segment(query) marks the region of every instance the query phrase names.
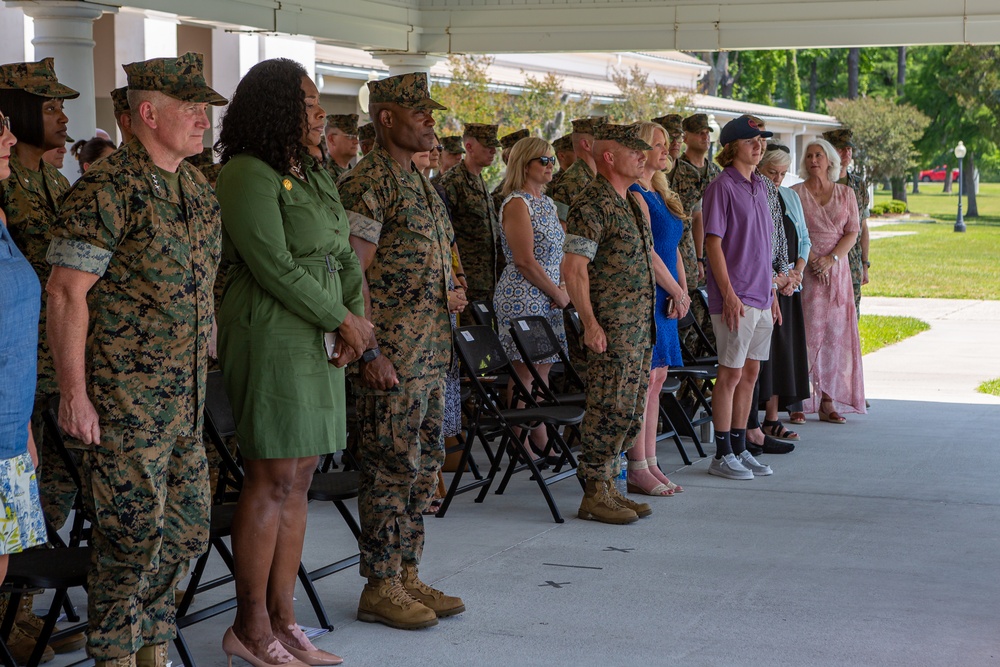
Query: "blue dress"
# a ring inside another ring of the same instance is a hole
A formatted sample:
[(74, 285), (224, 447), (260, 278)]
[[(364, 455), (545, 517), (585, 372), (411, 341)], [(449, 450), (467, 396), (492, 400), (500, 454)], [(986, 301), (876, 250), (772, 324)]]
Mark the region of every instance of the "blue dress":
[[(677, 248), (683, 232), (683, 223), (667, 207), (660, 195), (654, 191), (646, 191), (637, 184), (633, 184), (629, 189), (640, 195), (645, 201), (649, 209), (654, 249), (666, 266), (675, 280), (678, 276), (677, 269)], [(683, 365), (676, 319), (668, 318), (667, 301), (669, 294), (657, 284), (655, 308), (656, 338), (652, 353), (652, 368), (660, 368), (666, 366), (678, 367)]]

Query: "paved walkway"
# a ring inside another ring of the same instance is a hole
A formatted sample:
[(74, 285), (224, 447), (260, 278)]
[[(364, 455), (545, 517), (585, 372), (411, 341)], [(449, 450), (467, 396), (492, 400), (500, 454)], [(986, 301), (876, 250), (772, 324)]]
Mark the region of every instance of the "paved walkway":
[[(838, 666), (962, 667), (1000, 664), (1000, 578), (996, 574), (1000, 544), (1000, 495), (998, 491), (1000, 408), (996, 400), (973, 393), (980, 380), (1000, 376), (996, 347), (1000, 303), (864, 299), (863, 311), (915, 315), (931, 322), (931, 330), (864, 359), (873, 409), (841, 426), (810, 421), (797, 429), (803, 437), (794, 454), (768, 457), (776, 474), (744, 483), (707, 476), (707, 459), (685, 468), (672, 445), (660, 447), (660, 461), (686, 492), (673, 498), (653, 499), (654, 515), (631, 526), (610, 526), (573, 519), (581, 493), (572, 480), (554, 486), (555, 496), (568, 521), (553, 524), (536, 487), (521, 474), (504, 494), (476, 505), (470, 495), (460, 496), (445, 519), (429, 519), (423, 577), (464, 598), (469, 611), (425, 631), (406, 632), (358, 622), (353, 618), (363, 581), (352, 570), (327, 578), (318, 585), (337, 630), (315, 642), (346, 657), (348, 666), (668, 666)], [(357, 550), (333, 508), (312, 504), (304, 561), (313, 568)], [(190, 628), (186, 633), (201, 667), (225, 665), (219, 642), (232, 614)], [(308, 626), (316, 619), (300, 599), (299, 621)]]

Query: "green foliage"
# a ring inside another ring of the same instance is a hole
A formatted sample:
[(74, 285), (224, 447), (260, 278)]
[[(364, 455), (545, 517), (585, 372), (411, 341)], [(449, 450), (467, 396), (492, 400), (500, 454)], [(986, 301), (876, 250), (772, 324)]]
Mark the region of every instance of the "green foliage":
[(785, 53), (785, 71), (784, 75), (778, 82), (778, 89), (779, 101), (784, 107), (796, 110), (804, 110), (801, 87), (800, 77), (797, 59), (797, 54), (795, 50), (787, 50)]
[(648, 74), (637, 65), (629, 70), (612, 70), (611, 79), (620, 90), (621, 96), (608, 104), (604, 111), (613, 123), (631, 123), (642, 120), (647, 120), (673, 112), (685, 114), (690, 107), (690, 97), (686, 91), (650, 82)]
[(977, 392), (996, 396), (1000, 396), (1000, 378), (998, 378), (982, 382), (977, 389)]
[(738, 69), (735, 78), (733, 97), (748, 102), (769, 105), (774, 104), (778, 81), (782, 79), (786, 63), (784, 52), (779, 50), (740, 51), (737, 60)]
[(854, 163), (862, 169), (870, 181), (880, 181), (895, 177), (904, 177), (917, 163), (916, 158), (919, 154), (912, 145), (920, 138), (931, 121), (913, 106), (875, 97), (865, 97), (854, 100), (841, 99), (828, 101), (828, 108), (842, 123), (853, 130), (856, 147), (854, 154)]
[(912, 317), (868, 315), (862, 314), (859, 319), (859, 329), (862, 354), (867, 354), (887, 346), (892, 345), (931, 328), (926, 322)]
[(892, 199), (891, 200), (874, 205), (871, 209), (871, 215), (876, 216), (886, 214), (901, 214), (907, 212), (907, 203), (899, 200)]

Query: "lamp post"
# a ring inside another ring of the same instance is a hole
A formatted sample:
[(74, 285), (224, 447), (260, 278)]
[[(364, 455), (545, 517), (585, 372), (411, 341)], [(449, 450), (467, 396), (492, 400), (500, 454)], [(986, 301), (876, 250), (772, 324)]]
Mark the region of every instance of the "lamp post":
[(708, 160), (711, 161), (713, 160), (714, 147), (720, 136), (721, 129), (713, 114), (708, 114), (708, 124), (710, 131), (710, 145), (708, 153)]
[(959, 178), (958, 201), (958, 207), (957, 218), (954, 227), (954, 232), (966, 232), (966, 226), (963, 217), (962, 203), (963, 185), (963, 159), (968, 151), (961, 140), (953, 151), (959, 162)]

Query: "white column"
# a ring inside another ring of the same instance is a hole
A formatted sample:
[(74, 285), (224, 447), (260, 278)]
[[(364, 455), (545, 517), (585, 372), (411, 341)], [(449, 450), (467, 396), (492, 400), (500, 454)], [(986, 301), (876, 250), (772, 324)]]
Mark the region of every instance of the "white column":
[(26, 19), (23, 11), (19, 8), (9, 8), (0, 10), (0, 37), (0, 63), (7, 63), (24, 62), (29, 60), (26, 47), (30, 47), (28, 41)]
[[(36, 61), (53, 56), (58, 79), (63, 83), (80, 92), (80, 98), (66, 101), (65, 107), (68, 118), (68, 133), (76, 139), (92, 137), (96, 128), (93, 22), (105, 12), (118, 12), (116, 7), (89, 2), (79, 2), (71, 0), (55, 0), (43, 2), (14, 1), (5, 3), (11, 7), (18, 7), (34, 20), (35, 35), (33, 41)], [(68, 159), (62, 171), (72, 181), (78, 177), (78, 170), (74, 160)]]
[(415, 72), (421, 72), (429, 74), (432, 67), (444, 58), (426, 53), (415, 53), (415, 54), (375, 51), (371, 54), (386, 65), (389, 69), (389, 76), (395, 76)]

